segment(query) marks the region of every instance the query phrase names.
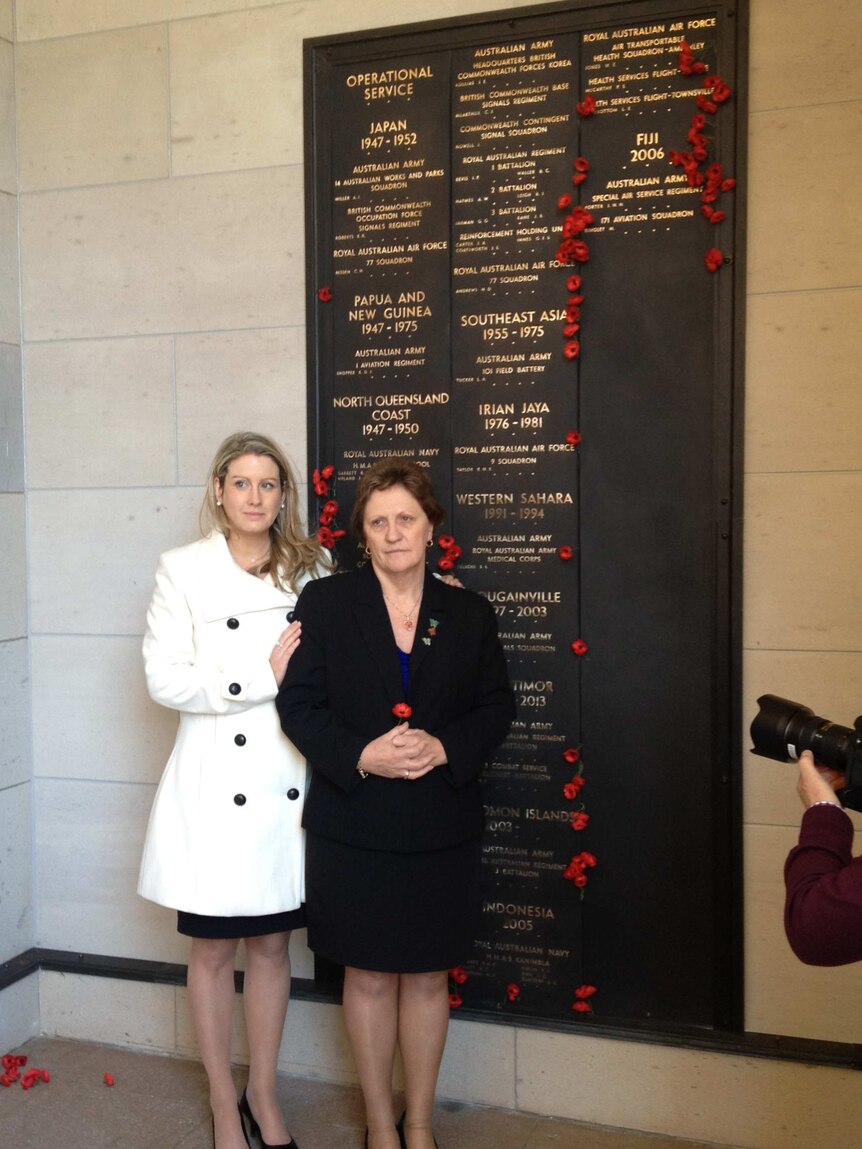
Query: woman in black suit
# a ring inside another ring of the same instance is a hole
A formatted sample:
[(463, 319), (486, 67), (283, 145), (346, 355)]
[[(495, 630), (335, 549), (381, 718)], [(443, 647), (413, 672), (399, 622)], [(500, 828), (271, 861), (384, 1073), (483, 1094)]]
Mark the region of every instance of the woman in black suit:
[[(307, 832), (307, 901), (310, 948), (345, 967), (344, 1015), (366, 1105), (368, 1149), (434, 1149), (431, 1121), (434, 1093), (448, 1026), (448, 969), (464, 960), (478, 918), (480, 839), (483, 823), (479, 778), (484, 762), (506, 735), (515, 711), (493, 609), (477, 594), (441, 584), (426, 568), (425, 555), (444, 516), (424, 470), (405, 459), (385, 459), (371, 467), (361, 478), (350, 524), (371, 562), (356, 571), (306, 585), (296, 608), (303, 632), (276, 701), (284, 731), (307, 758), (313, 774), (302, 820)], [(392, 1106), (392, 1069), (397, 1046), (405, 1068), (406, 1111), (396, 1127)]]

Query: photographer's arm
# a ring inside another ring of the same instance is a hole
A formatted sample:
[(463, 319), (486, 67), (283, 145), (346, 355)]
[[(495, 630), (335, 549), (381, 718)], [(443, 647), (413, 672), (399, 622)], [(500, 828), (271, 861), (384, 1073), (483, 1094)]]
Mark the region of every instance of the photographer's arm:
[(809, 751), (800, 756), (799, 794), (807, 808), (801, 824), (799, 843), (790, 853), (785, 864), (786, 901), (785, 906), (785, 930), (792, 949), (799, 959), (811, 965), (833, 966), (862, 960), (862, 857), (852, 858), (853, 824), (838, 802), (832, 786), (844, 784), (841, 776), (816, 766)]

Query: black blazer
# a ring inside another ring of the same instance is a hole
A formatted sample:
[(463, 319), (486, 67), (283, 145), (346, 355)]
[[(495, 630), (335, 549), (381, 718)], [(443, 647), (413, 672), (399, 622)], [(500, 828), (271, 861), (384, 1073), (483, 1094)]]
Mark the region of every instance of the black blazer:
[[(283, 729), (313, 767), (303, 818), (304, 826), (324, 836), (363, 847), (407, 852), (442, 848), (478, 835), (484, 826), (478, 777), (486, 760), (505, 737), (514, 716), (514, 701), (492, 606), (478, 594), (444, 584), (427, 572), (411, 658), (407, 698), (402, 687), (400, 663), (380, 585), (371, 566), (307, 583), (297, 603), (296, 616), (302, 623), (301, 641), (288, 666), (276, 703)], [(391, 707), (406, 700), (412, 708), (410, 723), (441, 739), (449, 761), (414, 782), (359, 775), (355, 767), (365, 746), (397, 723)]]

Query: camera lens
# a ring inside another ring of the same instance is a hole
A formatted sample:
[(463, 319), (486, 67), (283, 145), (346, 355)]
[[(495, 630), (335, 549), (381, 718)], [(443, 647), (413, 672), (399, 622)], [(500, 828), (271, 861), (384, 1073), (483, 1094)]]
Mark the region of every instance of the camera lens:
[(797, 759), (803, 750), (811, 750), (819, 762), (842, 773), (846, 772), (851, 755), (855, 731), (815, 715), (812, 710), (798, 703), (772, 695), (765, 695), (758, 699), (760, 709), (751, 726), (754, 753), (779, 761), (789, 761)]

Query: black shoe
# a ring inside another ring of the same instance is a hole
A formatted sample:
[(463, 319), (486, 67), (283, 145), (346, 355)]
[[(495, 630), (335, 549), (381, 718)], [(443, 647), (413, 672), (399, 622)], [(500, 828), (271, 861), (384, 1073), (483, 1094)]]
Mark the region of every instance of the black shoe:
[(288, 1142), (278, 1146), (268, 1145), (263, 1139), (260, 1128), (250, 1109), (245, 1089), (238, 1105), (244, 1136), (251, 1149), (299, 1149), (298, 1142), (292, 1137)]
[[(407, 1149), (404, 1125), (406, 1114), (406, 1110), (405, 1110), (398, 1122), (396, 1127), (398, 1132), (401, 1149)], [(432, 1138), (434, 1142), (435, 1149), (439, 1149), (436, 1140), (432, 1134)]]

